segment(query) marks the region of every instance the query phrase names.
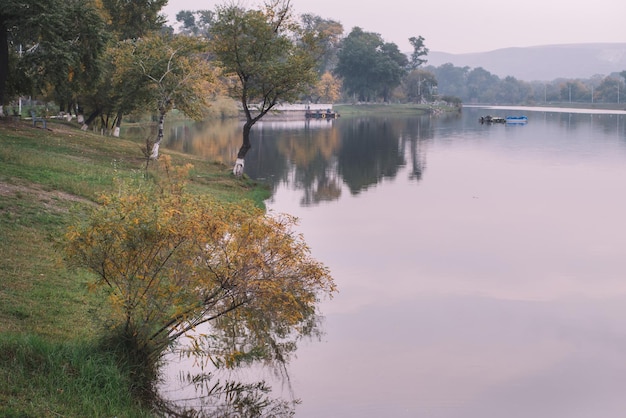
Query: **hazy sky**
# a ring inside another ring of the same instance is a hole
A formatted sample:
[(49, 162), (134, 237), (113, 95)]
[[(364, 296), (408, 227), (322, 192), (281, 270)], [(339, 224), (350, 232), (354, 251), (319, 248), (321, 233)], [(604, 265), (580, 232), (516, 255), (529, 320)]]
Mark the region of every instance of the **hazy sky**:
[[(501, 0), (428, 0), (424, 1), (408, 0), (292, 0), (293, 9), (299, 14), (310, 13), (341, 22), (346, 35), (357, 25), (366, 31), (379, 33), (385, 41), (396, 43), (403, 52), (412, 50), (407, 38), (421, 36), (425, 37), (425, 46), (431, 50), (454, 53), (481, 52), (502, 48), (555, 44), (601, 42), (626, 42), (626, 27), (624, 23), (626, 4), (623, 0), (529, 0), (509, 2)], [(227, 0), (171, 0), (163, 11), (173, 23), (177, 12), (181, 10), (214, 9), (216, 4), (225, 4)], [(259, 3), (251, 0), (240, 0), (241, 4), (251, 7)]]

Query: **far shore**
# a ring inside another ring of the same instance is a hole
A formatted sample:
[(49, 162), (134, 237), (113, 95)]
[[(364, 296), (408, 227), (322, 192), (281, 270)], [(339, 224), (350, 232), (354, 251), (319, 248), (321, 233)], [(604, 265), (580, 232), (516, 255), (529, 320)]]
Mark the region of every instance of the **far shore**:
[[(453, 106), (445, 106), (428, 103), (424, 104), (406, 103), (370, 103), (344, 104), (325, 104), (320, 106), (333, 110), (342, 116), (373, 114), (381, 114), (389, 112), (396, 114), (428, 114), (455, 111), (460, 109)], [(554, 111), (552, 112), (582, 113), (626, 114), (626, 103), (550, 103), (518, 105), (483, 104), (474, 103), (470, 104), (463, 104), (462, 107), (469, 108), (482, 108), (498, 110)], [(304, 110), (294, 109), (268, 113), (269, 119), (300, 119)]]
[(504, 105), (482, 104), (464, 104), (463, 107), (472, 108), (485, 108), (501, 110), (516, 110), (539, 111), (549, 111), (569, 113), (588, 113), (621, 114), (626, 114), (626, 103), (604, 103), (600, 104), (594, 103), (549, 103), (545, 104), (521, 105)]

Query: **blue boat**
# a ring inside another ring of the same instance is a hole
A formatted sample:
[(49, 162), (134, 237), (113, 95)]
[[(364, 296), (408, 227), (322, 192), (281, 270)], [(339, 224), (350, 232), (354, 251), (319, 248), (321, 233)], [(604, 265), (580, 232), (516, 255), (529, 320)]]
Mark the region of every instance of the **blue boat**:
[(506, 119), (506, 123), (518, 123), (516, 124), (525, 123), (529, 122), (527, 116), (508, 116), (504, 119)]

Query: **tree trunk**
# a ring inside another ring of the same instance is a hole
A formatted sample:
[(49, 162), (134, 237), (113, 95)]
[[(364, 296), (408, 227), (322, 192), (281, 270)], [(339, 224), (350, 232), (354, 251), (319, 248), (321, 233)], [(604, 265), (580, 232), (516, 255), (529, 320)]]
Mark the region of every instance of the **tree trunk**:
[(79, 103), (75, 103), (74, 106), (74, 112), (77, 118), (77, 123), (81, 125), (84, 123), (84, 119), (83, 110), (78, 104)]
[(161, 111), (159, 118), (157, 138), (155, 142), (152, 147), (152, 153), (151, 151), (150, 159), (154, 160), (158, 159), (159, 153), (159, 147), (164, 135), (164, 126), (165, 112)]
[[(86, 131), (88, 128), (90, 123), (94, 120), (100, 115), (101, 111), (100, 109), (97, 109), (88, 117), (86, 121), (85, 120), (82, 126), (81, 125), (81, 130)], [(79, 118), (79, 123), (81, 123), (81, 122)]]
[(239, 150), (237, 155), (237, 159), (234, 166), (233, 170), (233, 174), (237, 177), (241, 177), (243, 175), (244, 169), (245, 156), (251, 147), (250, 138), (250, 134), (252, 126), (254, 122), (249, 120), (243, 125), (243, 138), (242, 145)]
[(120, 130), (121, 122), (123, 116), (121, 111), (118, 111), (115, 122), (115, 126), (113, 132), (113, 137), (119, 138), (120, 134)]
[(0, 20), (0, 116), (3, 116), (3, 106), (5, 102), (6, 96), (6, 88), (9, 70), (8, 65), (8, 57), (9, 53), (8, 44), (8, 36), (5, 22), (2, 20)]

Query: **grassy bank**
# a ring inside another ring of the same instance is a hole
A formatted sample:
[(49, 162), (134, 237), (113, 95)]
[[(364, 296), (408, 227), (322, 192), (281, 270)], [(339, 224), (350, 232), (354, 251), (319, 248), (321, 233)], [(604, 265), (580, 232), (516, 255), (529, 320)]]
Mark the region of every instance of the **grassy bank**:
[[(65, 269), (56, 243), (66, 229), (101, 193), (113, 191), (115, 177), (159, 176), (157, 164), (151, 164), (147, 170), (143, 150), (146, 144), (79, 131), (77, 124), (50, 121), (47, 130), (32, 127), (31, 122), (0, 119), (0, 262), (0, 417), (28, 417), (147, 416), (151, 414), (129, 396), (132, 385), (128, 372), (98, 343), (103, 324), (98, 320), (104, 308), (94, 296), (87, 291), (89, 276)], [(191, 175), (192, 187), (200, 193), (209, 193), (228, 200), (254, 198), (259, 204), (267, 195), (267, 190), (254, 182), (236, 180), (230, 173), (230, 168), (193, 157), (164, 150), (176, 165), (190, 163), (194, 165)]]
[(0, 417), (152, 417), (151, 411), (133, 398), (131, 389), (132, 383), (127, 372), (119, 364), (116, 358), (112, 353), (102, 350), (97, 344), (76, 338), (64, 342), (52, 341), (48, 338), (34, 335), (11, 335), (3, 333), (0, 339), (0, 378), (1, 382)]

